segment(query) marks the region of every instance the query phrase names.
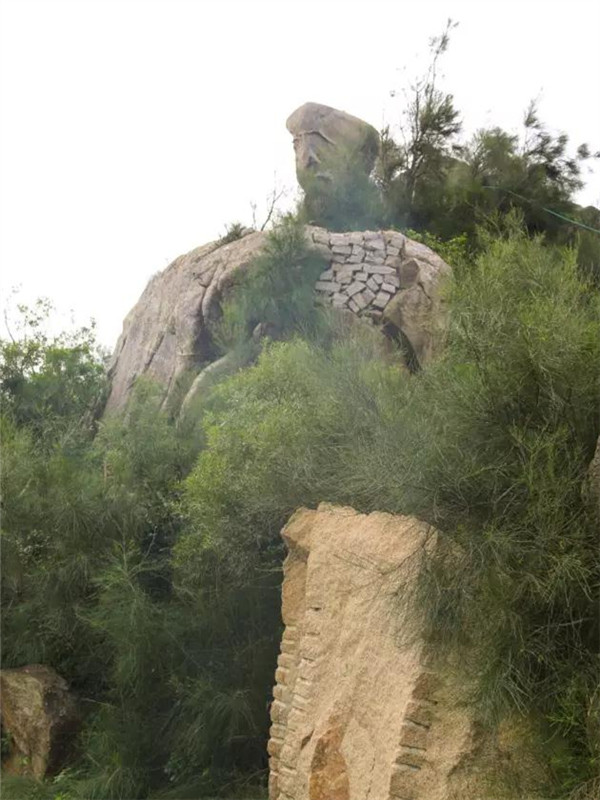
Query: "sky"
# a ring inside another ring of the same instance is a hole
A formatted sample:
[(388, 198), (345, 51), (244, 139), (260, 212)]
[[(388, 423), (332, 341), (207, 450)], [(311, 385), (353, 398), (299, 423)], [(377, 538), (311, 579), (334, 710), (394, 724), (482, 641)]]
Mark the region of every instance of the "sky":
[[(275, 187), (286, 190), (282, 208), (292, 205), (297, 194), (292, 142), (284, 121), (295, 108), (307, 101), (322, 102), (363, 118), (378, 128), (401, 122), (404, 89), (425, 66), (429, 39), (442, 31), (448, 17), (458, 22), (441, 65), (441, 87), (453, 94), (467, 134), (492, 123), (517, 133), (528, 101), (538, 97), (541, 118), (555, 131), (566, 131), (574, 147), (584, 141), (599, 150), (600, 3), (589, 0), (472, 0), (418, 0), (101, 0), (2, 0), (0, 4), (0, 263), (3, 304), (16, 286), (22, 303), (49, 296), (66, 320), (71, 309), (80, 325), (95, 318), (100, 342), (112, 349), (124, 319), (151, 277), (182, 253), (220, 236), (234, 220), (252, 225), (252, 203), (260, 225), (268, 197)], [(600, 207), (600, 166), (577, 200)]]

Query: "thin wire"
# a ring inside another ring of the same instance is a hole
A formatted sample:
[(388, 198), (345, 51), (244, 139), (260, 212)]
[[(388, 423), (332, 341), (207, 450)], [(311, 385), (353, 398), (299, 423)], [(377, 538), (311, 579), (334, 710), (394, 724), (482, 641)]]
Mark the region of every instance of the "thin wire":
[(525, 197), (509, 189), (498, 186), (485, 186), (482, 188), (487, 189), (501, 190), (543, 210), (552, 215), (562, 220), (595, 233), (600, 234), (600, 229), (597, 229), (580, 222), (567, 217), (548, 208), (544, 207)]

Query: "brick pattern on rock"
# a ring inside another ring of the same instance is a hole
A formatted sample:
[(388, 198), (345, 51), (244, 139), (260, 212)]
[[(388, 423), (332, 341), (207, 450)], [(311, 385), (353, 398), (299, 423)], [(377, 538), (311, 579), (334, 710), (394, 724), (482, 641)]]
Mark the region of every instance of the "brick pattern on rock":
[[(439, 535), (420, 520), (378, 512), (365, 515), (350, 509), (321, 504), (317, 510), (299, 509), (281, 532), (288, 547), (282, 590), (283, 635), (271, 710), (269, 796), (271, 800), (438, 800), (487, 797), (490, 778), (498, 776), (498, 768), (518, 768), (518, 760), (505, 754), (522, 752), (532, 733), (503, 742), (480, 725), (473, 708), (464, 702), (469, 693), (463, 677), (439, 674), (432, 666), (431, 652), (419, 632), (422, 623), (412, 605), (398, 602), (401, 595), (410, 591), (424, 564), (422, 557), (436, 549)], [(544, 765), (524, 758), (515, 786)]]
[[(268, 749), (270, 760), (269, 796), (271, 800), (359, 800), (365, 787), (356, 785), (355, 775), (367, 772), (361, 765), (353, 771), (359, 750), (353, 755), (352, 723), (364, 713), (370, 698), (357, 696), (357, 686), (365, 679), (359, 677), (364, 668), (358, 655), (356, 665), (339, 663), (340, 684), (347, 682), (348, 699), (342, 690), (334, 688), (335, 699), (327, 696), (332, 686), (331, 659), (336, 657), (331, 638), (351, 634), (344, 620), (332, 617), (330, 603), (341, 614), (339, 598), (351, 589), (361, 611), (365, 630), (381, 627), (380, 615), (389, 628), (386, 605), (380, 601), (394, 588), (386, 577), (397, 537), (404, 534), (404, 543), (400, 548), (399, 559), (423, 547), (427, 537), (427, 526), (413, 519), (382, 514), (359, 515), (351, 510), (322, 505), (318, 511), (299, 511), (283, 532), (290, 551), (284, 566), (283, 615), (286, 626), (282, 639), (271, 710), (272, 724)], [(423, 643), (416, 643), (394, 663), (384, 664), (384, 672), (391, 668), (390, 680), (404, 685), (386, 702), (391, 703), (389, 720), (370, 720), (370, 734), (376, 739), (378, 726), (387, 751), (373, 767), (373, 792), (384, 800), (426, 800), (420, 788), (432, 767), (427, 758), (427, 741), (435, 715), (437, 678), (424, 664)], [(394, 651), (393, 634), (390, 628), (381, 643), (389, 656), (382, 656), (384, 663)], [(325, 588), (322, 576), (337, 571), (338, 579)], [(331, 539), (320, 536), (326, 529), (327, 517), (332, 521)], [(363, 531), (372, 547), (357, 547)], [(345, 555), (336, 565), (336, 548)], [(367, 573), (375, 563), (377, 579)], [(356, 619), (355, 610), (349, 610), (350, 619)], [(384, 533), (377, 542), (376, 533)], [(399, 674), (393, 678), (394, 667)]]
[(300, 635), (299, 629), (293, 625), (287, 625), (283, 635), (276, 676), (277, 683), (273, 691), (273, 702), (271, 708), (272, 724), (268, 749), (270, 770), (269, 787), (270, 797), (277, 797), (283, 800), (292, 800), (296, 774), (296, 764), (302, 742), (298, 737), (291, 738), (285, 735), (295, 731), (301, 726), (309, 708), (315, 661), (318, 656), (313, 642), (308, 647)]
[[(372, 231), (341, 233), (332, 233), (322, 228), (308, 228), (308, 234), (311, 242), (328, 260), (328, 267), (321, 275), (315, 287), (319, 302), (339, 308), (346, 308), (358, 315), (376, 320), (380, 319), (387, 305), (398, 292), (408, 288), (418, 282), (418, 263), (416, 270), (409, 267), (409, 262), (416, 264), (415, 258), (403, 259), (406, 238), (403, 234), (393, 231)], [(403, 269), (405, 260), (408, 268)]]
[(400, 730), (398, 750), (390, 778), (389, 795), (390, 800), (417, 800), (425, 797), (428, 787), (423, 785), (423, 770), (431, 769), (434, 765), (427, 758), (427, 746), (431, 727), (434, 719), (436, 700), (436, 689), (439, 684), (438, 678), (433, 672), (425, 671), (416, 677), (410, 699), (404, 710)]

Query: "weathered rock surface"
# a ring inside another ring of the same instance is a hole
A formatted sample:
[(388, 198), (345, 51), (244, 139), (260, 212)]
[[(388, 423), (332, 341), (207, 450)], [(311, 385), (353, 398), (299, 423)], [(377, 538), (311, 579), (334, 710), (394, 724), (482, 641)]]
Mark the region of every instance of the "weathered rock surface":
[(482, 730), (470, 709), (459, 703), (460, 691), (433, 669), (416, 620), (406, 620), (406, 609), (399, 604), (398, 594), (409, 590), (423, 562), (424, 553), (436, 545), (436, 534), (425, 524), (412, 518), (379, 513), (362, 515), (350, 509), (321, 505), (318, 510), (298, 510), (282, 533), (290, 551), (284, 565), (282, 613), (285, 626), (276, 675), (270, 744), (270, 800), (439, 800), (488, 798), (491, 775), (499, 787), (494, 768), (517, 760), (524, 775), (534, 776), (540, 765), (525, 758), (517, 729), (500, 731), (493, 737)]
[(328, 269), (321, 275), (316, 287), (317, 296), (320, 301), (338, 308), (347, 308), (360, 316), (365, 316), (381, 324), (388, 335), (398, 334), (410, 348), (413, 364), (422, 365), (431, 359), (440, 349), (445, 325), (444, 301), (440, 290), (452, 269), (429, 248), (395, 231), (373, 231), (334, 233), (315, 227), (307, 227), (307, 233), (314, 244), (329, 261)]
[(152, 278), (136, 305), (126, 318), (109, 367), (111, 389), (106, 408), (109, 412), (124, 407), (136, 378), (145, 375), (165, 387), (165, 397), (172, 391), (178, 378), (188, 369), (213, 360), (214, 354), (207, 325), (219, 315), (222, 295), (233, 280), (234, 275), (244, 270), (264, 245), (266, 233), (253, 232), (228, 244), (210, 243), (178, 258), (162, 272)]
[(15, 669), (0, 670), (0, 711), (3, 733), (9, 735), (11, 742), (11, 751), (3, 763), (3, 768), (11, 774), (30, 775), (39, 779), (60, 769), (68, 755), (72, 740), (80, 722), (76, 703), (65, 680), (50, 668), (40, 665), (33, 665)]
[[(245, 270), (264, 245), (267, 233), (254, 232), (228, 244), (211, 243), (180, 257), (150, 281), (137, 304), (127, 316), (109, 368), (111, 388), (106, 411), (118, 410), (125, 405), (137, 377), (147, 376), (163, 386), (167, 399), (173, 391), (178, 378), (187, 370), (212, 362), (216, 356), (208, 325), (219, 316), (221, 300), (238, 275)], [(334, 233), (318, 227), (306, 226), (308, 243), (318, 249), (326, 260), (326, 267), (315, 287), (317, 300), (382, 324), (388, 335), (401, 337), (412, 352), (416, 364), (423, 364), (435, 354), (442, 337), (444, 312), (439, 289), (451, 268), (431, 250), (394, 231), (373, 231)], [(194, 392), (209, 377), (208, 372), (195, 387)]]
[(376, 129), (362, 120), (347, 113), (325, 105), (309, 102), (296, 109), (287, 120), (286, 125), (293, 138), (296, 160), (297, 177), (300, 184), (305, 186), (307, 175), (327, 176), (327, 162), (338, 153), (345, 151), (352, 153), (355, 163), (361, 165), (366, 173), (370, 173), (373, 168), (379, 145), (379, 137)]

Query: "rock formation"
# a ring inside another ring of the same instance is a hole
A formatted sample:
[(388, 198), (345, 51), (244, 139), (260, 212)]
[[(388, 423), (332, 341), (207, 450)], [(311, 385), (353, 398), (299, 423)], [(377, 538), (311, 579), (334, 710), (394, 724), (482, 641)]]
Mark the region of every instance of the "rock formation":
[[(190, 395), (183, 401), (185, 405), (227, 368), (227, 358), (212, 366), (219, 354), (212, 340), (210, 324), (219, 318), (223, 296), (263, 247), (267, 234), (243, 229), (240, 238), (230, 242), (212, 242), (176, 259), (167, 269), (152, 278), (138, 302), (126, 318), (109, 369), (111, 388), (106, 407), (107, 413), (124, 408), (137, 377), (146, 376), (164, 387), (165, 400), (172, 396), (180, 377), (189, 370), (204, 370), (194, 381)], [(317, 300), (381, 323), (383, 331), (401, 345), (410, 366), (418, 366), (431, 358), (438, 346), (443, 328), (443, 309), (438, 287), (451, 269), (428, 248), (394, 231), (360, 231), (334, 234), (318, 227), (306, 226), (308, 244), (317, 248), (328, 263), (315, 287)], [(364, 121), (336, 109), (315, 103), (306, 103), (288, 117), (287, 126), (294, 137), (298, 178), (301, 183), (308, 172), (316, 175), (333, 153), (350, 150), (355, 160), (368, 173), (372, 170), (378, 147), (378, 132)]]
[(228, 244), (212, 242), (178, 258), (162, 272), (152, 278), (138, 302), (126, 318), (109, 367), (111, 389), (106, 408), (108, 412), (124, 407), (136, 378), (145, 375), (164, 387), (166, 397), (174, 388), (177, 378), (189, 369), (214, 360), (215, 354), (208, 328), (209, 322), (219, 316), (222, 294), (232, 282), (235, 275), (243, 271), (264, 245), (266, 233), (254, 232)]
[(514, 785), (535, 782), (545, 770), (537, 760), (527, 758), (526, 733), (513, 728), (485, 734), (470, 708), (460, 704), (461, 685), (435, 672), (419, 629), (418, 618), (407, 619), (408, 605), (402, 606), (398, 599), (411, 588), (427, 551), (436, 546), (437, 534), (420, 520), (378, 512), (363, 516), (351, 509), (321, 505), (318, 510), (299, 509), (282, 532), (289, 551), (284, 567), (282, 614), (285, 625), (276, 675), (270, 742), (270, 800), (460, 800), (495, 796), (513, 797), (517, 794), (491, 795), (483, 787), (492, 779), (498, 790), (502, 779), (498, 767), (518, 761), (520, 773), (510, 773)]
[(75, 701), (68, 688), (66, 681), (50, 668), (40, 665), (33, 665), (15, 669), (0, 670), (0, 714), (3, 733), (10, 738), (11, 749), (2, 766), (9, 773), (32, 776), (40, 779), (59, 770), (68, 755), (73, 736), (79, 726), (79, 717)]
[(343, 151), (350, 152), (355, 163), (362, 166), (367, 175), (372, 171), (379, 146), (379, 137), (377, 131), (370, 125), (362, 120), (347, 113), (325, 105), (309, 102), (296, 109), (287, 120), (286, 125), (293, 138), (296, 160), (297, 177), (300, 184), (305, 187), (307, 175), (327, 177), (327, 162)]
[[(127, 316), (110, 365), (111, 390), (107, 405), (108, 412), (123, 408), (137, 376), (147, 376), (163, 386), (166, 399), (172, 393), (180, 376), (187, 370), (211, 363), (217, 357), (208, 325), (219, 317), (221, 300), (241, 272), (245, 271), (265, 244), (267, 233), (253, 232), (227, 244), (211, 243), (180, 257), (150, 281), (137, 304)], [(438, 287), (451, 270), (446, 263), (428, 248), (393, 231), (333, 233), (317, 227), (306, 226), (307, 243), (318, 249), (326, 260), (326, 267), (315, 287), (317, 300), (381, 323), (387, 333), (402, 340), (417, 363), (422, 364), (432, 357), (439, 344), (443, 327), (443, 307)]]
[(396, 331), (410, 349), (413, 358), (419, 366), (429, 361), (438, 349), (442, 338), (444, 326), (443, 302), (439, 290), (444, 279), (450, 275), (450, 267), (429, 248), (394, 231), (335, 233), (316, 228), (308, 228), (309, 236), (325, 257), (329, 259), (329, 268), (321, 275), (316, 287), (318, 298), (339, 308), (347, 308), (359, 315), (364, 315), (381, 323), (391, 336)]

